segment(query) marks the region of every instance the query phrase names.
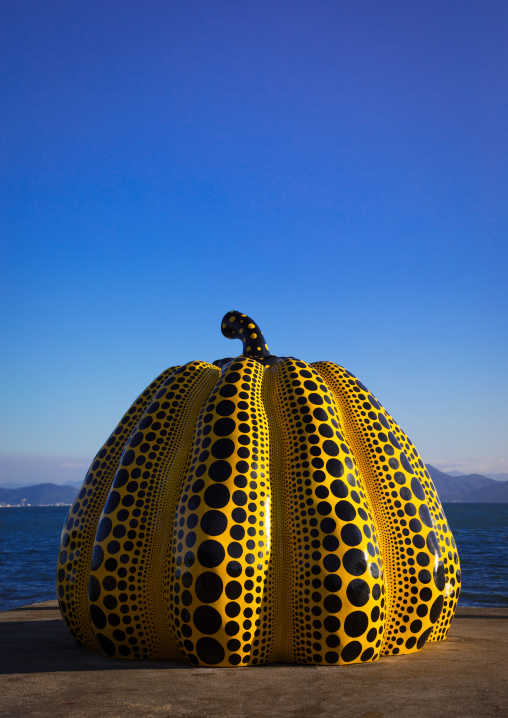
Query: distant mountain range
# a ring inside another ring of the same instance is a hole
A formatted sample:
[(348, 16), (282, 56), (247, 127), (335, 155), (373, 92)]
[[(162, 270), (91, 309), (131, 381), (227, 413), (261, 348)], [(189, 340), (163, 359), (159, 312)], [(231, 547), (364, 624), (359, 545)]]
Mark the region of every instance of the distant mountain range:
[(432, 479), (438, 494), (442, 502), (464, 502), (473, 503), (482, 502), (489, 503), (508, 502), (508, 481), (500, 481), (478, 474), (454, 476), (441, 471), (431, 465), (425, 465)]
[(76, 498), (77, 488), (67, 485), (58, 485), (50, 483), (44, 483), (35, 485), (16, 488), (0, 488), (0, 506), (19, 506), (68, 505), (72, 504)]
[[(443, 472), (431, 465), (427, 465), (427, 469), (433, 481), (439, 496), (442, 502), (495, 503), (503, 503), (508, 502), (508, 481), (499, 481), (480, 474), (458, 475)], [(14, 488), (0, 488), (0, 507), (13, 506), (71, 505), (76, 497), (77, 492), (81, 486), (81, 482), (69, 482), (69, 484), (61, 485), (45, 483), (29, 486), (18, 486)]]

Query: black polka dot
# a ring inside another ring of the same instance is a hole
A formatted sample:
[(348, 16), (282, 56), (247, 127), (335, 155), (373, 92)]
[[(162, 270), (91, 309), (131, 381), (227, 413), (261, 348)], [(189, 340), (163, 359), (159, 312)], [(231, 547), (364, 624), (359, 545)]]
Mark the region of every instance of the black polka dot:
[(223, 400), (219, 402), (216, 408), (216, 413), (220, 416), (225, 417), (229, 416), (234, 413), (235, 409), (235, 404), (230, 400)]
[(203, 572), (196, 578), (195, 590), (197, 598), (204, 603), (212, 603), (218, 600), (222, 594), (223, 586), (222, 579), (216, 573), (210, 572)]
[(214, 458), (219, 459), (226, 459), (234, 453), (235, 449), (235, 445), (232, 440), (227, 438), (223, 438), (218, 440), (212, 445), (211, 452)]
[(89, 578), (88, 592), (89, 600), (93, 602), (98, 600), (100, 596), (101, 591), (101, 587), (99, 582), (97, 578), (93, 575)]
[(317, 507), (317, 510), (320, 515), (325, 516), (331, 513), (332, 508), (330, 504), (328, 502), (324, 501), (318, 503), (316, 509)]
[(217, 536), (223, 533), (227, 527), (227, 518), (225, 514), (217, 510), (210, 510), (203, 515), (200, 522), (201, 529), (207, 534), (213, 536)]
[(201, 661), (210, 665), (215, 665), (222, 662), (224, 659), (225, 653), (223, 648), (217, 640), (210, 637), (203, 637), (198, 640), (196, 646), (196, 651)]
[(133, 463), (133, 462), (135, 458), (135, 452), (130, 449), (124, 453), (121, 462), (123, 466), (128, 466)]
[(335, 507), (335, 512), (338, 518), (344, 521), (352, 521), (356, 516), (356, 508), (348, 501), (344, 500), (337, 503)]
[(412, 466), (407, 458), (406, 454), (403, 452), (401, 452), (400, 457), (400, 462), (405, 470), (410, 474), (414, 474), (414, 471)]
[(433, 627), (431, 627), (422, 633), (417, 642), (417, 649), (421, 649), (426, 642), (431, 633), (433, 629)]
[(241, 608), (239, 604), (233, 601), (226, 605), (225, 611), (227, 616), (231, 618), (238, 616), (241, 611)]
[(231, 577), (235, 578), (240, 576), (242, 572), (242, 566), (239, 562), (235, 561), (230, 561), (232, 562), (229, 562), (226, 568), (227, 572), (227, 574)]
[(422, 485), (416, 476), (411, 479), (411, 487), (412, 491), (416, 498), (422, 501), (425, 500), (425, 493), (423, 489)]
[(418, 564), (419, 565), (423, 567), (428, 566), (430, 562), (430, 558), (428, 554), (424, 552), (419, 552), (416, 556), (416, 560)]
[(323, 565), (326, 571), (333, 572), (337, 571), (340, 567), (340, 558), (335, 554), (327, 554), (323, 560)]
[(367, 629), (369, 621), (367, 614), (362, 611), (354, 611), (347, 616), (344, 623), (344, 629), (347, 635), (354, 638), (362, 635)]
[[(338, 445), (334, 441), (330, 440), (325, 440), (323, 443), (323, 451), (328, 455), (333, 457), (337, 456), (340, 452)], [(338, 476), (343, 475), (341, 474), (334, 473), (331, 475)], [(327, 469), (329, 473), (332, 473), (329, 469), (327, 464)], [(342, 473), (344, 470), (342, 466)]]
[(220, 614), (217, 610), (210, 606), (199, 606), (194, 612), (193, 617), (193, 621), (198, 631), (204, 634), (214, 634), (219, 630), (222, 624), (222, 619)]
[(411, 622), (409, 627), (411, 632), (416, 634), (417, 632), (418, 634), (422, 627), (422, 621), (418, 619)]
[(422, 526), (419, 520), (417, 519), (411, 519), (409, 523), (409, 527), (412, 532), (417, 534), (422, 530)]
[(93, 623), (97, 628), (101, 630), (106, 626), (107, 620), (105, 615), (103, 611), (96, 605), (92, 604), (90, 607), (90, 617)]
[(352, 605), (356, 607), (363, 607), (368, 601), (370, 597), (370, 588), (367, 582), (362, 579), (353, 579), (348, 585), (346, 592), (347, 598)]
[(238, 523), (242, 523), (246, 520), (247, 516), (245, 510), (241, 508), (235, 508), (232, 512), (232, 517), (234, 521)]
[(338, 595), (333, 594), (328, 596), (324, 599), (324, 603), (323, 603), (325, 611), (328, 613), (334, 614), (339, 612), (342, 606), (342, 602)]
[(418, 574), (418, 578), (420, 582), (425, 584), (430, 583), (432, 577), (431, 576), (430, 572), (426, 569), (422, 569)]
[(340, 628), (341, 623), (339, 619), (335, 616), (327, 616), (324, 620), (323, 624), (326, 631), (333, 633), (337, 632)]
[(222, 418), (214, 423), (213, 431), (216, 435), (221, 437), (226, 436), (232, 434), (234, 430), (236, 425), (234, 420), (229, 418)]
[(431, 608), (429, 616), (430, 619), (433, 624), (437, 621), (441, 613), (444, 603), (444, 599), (441, 594), (434, 602)]
[(228, 504), (230, 497), (230, 493), (227, 487), (222, 484), (218, 483), (209, 486), (206, 490), (204, 495), (204, 499), (207, 505), (211, 508), (219, 509), (224, 507)]
[(429, 510), (426, 504), (421, 504), (419, 510), (419, 515), (420, 519), (424, 525), (430, 528), (433, 526), (432, 521)]
[(435, 555), (440, 556), (440, 551), (439, 546), (435, 532), (431, 530), (427, 536), (426, 542), (428, 550)]
[(413, 503), (407, 503), (404, 507), (405, 513), (409, 516), (414, 516), (416, 513), (416, 508)]
[(374, 653), (374, 648), (370, 647), (363, 652), (361, 656), (361, 661), (364, 662), (369, 661), (372, 657)]
[(104, 517), (100, 522), (97, 530), (96, 539), (97, 542), (101, 542), (105, 540), (110, 533), (112, 529), (112, 520), (108, 517)]
[(341, 538), (344, 543), (349, 546), (358, 546), (362, 541), (362, 534), (360, 530), (356, 525), (352, 524), (347, 524), (342, 527), (341, 533)]
[(242, 587), (240, 583), (236, 581), (230, 581), (226, 586), (225, 592), (228, 599), (232, 600), (236, 600), (242, 593)]
[(231, 372), (225, 376), (225, 381), (229, 383), (235, 383), (241, 380), (241, 375), (237, 372)]
[(332, 535), (328, 535), (323, 538), (322, 545), (325, 550), (331, 552), (336, 551), (339, 547), (339, 541), (337, 537)]
[(330, 574), (325, 577), (324, 582), (324, 586), (326, 590), (330, 592), (334, 592), (339, 591), (342, 585), (342, 581), (339, 575), (335, 574)]
[(243, 552), (243, 548), (241, 544), (237, 542), (232, 542), (228, 545), (227, 549), (228, 553), (231, 558), (239, 558), (241, 557)]
[(336, 526), (336, 522), (332, 519), (330, 518), (326, 518), (321, 521), (320, 527), (322, 532), (325, 533), (331, 533), (335, 530)]
[(344, 647), (341, 653), (341, 657), (344, 662), (350, 662), (356, 659), (361, 654), (362, 650), (362, 644), (357, 641), (351, 641)]
[(213, 568), (219, 566), (225, 558), (225, 551), (222, 545), (218, 541), (212, 540), (205, 540), (200, 545), (198, 549), (197, 556), (199, 563), (206, 568)]
[(338, 498), (344, 498), (348, 496), (349, 490), (347, 485), (344, 481), (340, 480), (333, 480), (330, 485), (330, 489), (333, 495)]
[(104, 509), (104, 514), (110, 514), (114, 512), (118, 506), (120, 501), (120, 496), (119, 492), (115, 491), (111, 491), (108, 500)]
[(94, 571), (98, 569), (101, 565), (104, 559), (104, 552), (101, 546), (95, 545), (93, 550), (91, 566), (91, 570)]
[(210, 478), (215, 481), (221, 482), (227, 480), (230, 476), (232, 472), (232, 468), (228, 462), (224, 460), (216, 460), (209, 466), (208, 473)]
[[(232, 636), (237, 634), (239, 632), (240, 628), (239, 624), (237, 622), (233, 621), (228, 621), (230, 622), (227, 622), (224, 628), (225, 632), (228, 636)], [(235, 648), (233, 648), (229, 650), (238, 650)]]
[(341, 461), (337, 459), (333, 458), (328, 460), (326, 464), (326, 469), (329, 475), (334, 477), (339, 478), (344, 475), (344, 467)]
[(238, 506), (243, 506), (247, 503), (248, 499), (247, 495), (244, 491), (240, 490), (233, 492), (233, 494), (232, 499), (235, 505)]
[(355, 576), (360, 576), (367, 570), (367, 562), (364, 553), (359, 549), (353, 548), (344, 553), (343, 562), (344, 567), (349, 574)]
[(432, 591), (429, 587), (425, 587), (423, 588), (422, 588), (419, 595), (420, 595), (421, 600), (428, 602), (432, 597)]

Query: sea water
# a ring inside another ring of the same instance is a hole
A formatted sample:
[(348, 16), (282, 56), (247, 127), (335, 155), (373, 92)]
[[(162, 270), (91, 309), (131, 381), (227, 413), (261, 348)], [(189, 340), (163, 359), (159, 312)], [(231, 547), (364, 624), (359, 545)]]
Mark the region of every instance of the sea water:
[[(0, 611), (40, 601), (56, 599), (56, 568), (61, 530), (68, 510), (66, 506), (36, 507), (0, 508)], [(508, 575), (504, 558), (508, 549), (508, 503), (496, 504), (444, 503), (444, 510), (456, 541), (461, 562), (462, 578), (462, 590), (458, 606), (508, 606)]]

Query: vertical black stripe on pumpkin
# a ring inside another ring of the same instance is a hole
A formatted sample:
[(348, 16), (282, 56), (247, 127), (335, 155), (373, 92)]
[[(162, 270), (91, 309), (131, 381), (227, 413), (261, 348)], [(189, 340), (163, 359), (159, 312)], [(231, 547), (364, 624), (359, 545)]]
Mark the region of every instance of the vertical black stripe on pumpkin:
[(61, 614), (71, 633), (78, 642), (87, 648), (97, 650), (99, 649), (95, 636), (90, 627), (89, 608), (87, 597), (92, 555), (97, 527), (101, 513), (108, 495), (125, 445), (131, 433), (161, 385), (178, 367), (171, 367), (163, 372), (138, 396), (92, 461), (77, 497), (70, 509), (62, 531), (57, 573), (57, 593)]
[(283, 510), (291, 544), (291, 564), (285, 587), (290, 596), (289, 604), (292, 658), (296, 662), (326, 665), (375, 660), (378, 656), (384, 628), (382, 605), (384, 591), (381, 559), (375, 530), (358, 476), (354, 459), (339, 426), (335, 403), (321, 376), (310, 366), (298, 360), (284, 360), (271, 370), (274, 374), (273, 406), (278, 420), (278, 430), (282, 446)]
[(424, 493), (413, 480), (416, 476), (413, 466), (393, 431), (395, 423), (372, 394), (347, 370), (329, 362), (318, 362), (313, 365), (323, 377), (332, 391), (340, 410), (346, 435), (352, 447), (360, 469), (378, 527), (380, 544), (385, 564), (387, 589), (386, 628), (381, 655), (393, 655), (407, 653), (419, 650), (433, 629), (430, 610), (435, 601), (444, 594), (444, 583), (441, 579), (439, 547), (426, 541), (434, 528)]
[(272, 650), (273, 628), (271, 621), (273, 598), (268, 568), (271, 553), (270, 538), (271, 491), (270, 487), (268, 425), (261, 395), (264, 367), (254, 359), (239, 357), (223, 369), (220, 379), (203, 407), (197, 424), (191, 463), (175, 515), (174, 578), (170, 582), (173, 593), (173, 621), (181, 652), (192, 664), (231, 666), (265, 663)]
[(460, 564), (455, 542), (447, 522), (445, 514), (436, 490), (426, 468), (415, 447), (400, 427), (393, 423), (393, 432), (410, 460), (416, 475), (412, 480), (415, 490), (419, 490), (418, 482), (425, 496), (434, 527), (434, 535), (426, 540), (432, 547), (437, 543), (439, 547), (439, 554), (443, 564), (443, 568), (438, 564), (433, 572), (438, 582), (444, 578), (445, 587), (443, 602), (436, 598), (431, 607), (430, 614), (434, 627), (426, 642), (436, 642), (446, 638), (457, 604), (460, 593), (461, 579)]
[(163, 595), (163, 569), (166, 561), (169, 527), (167, 518), (173, 511), (199, 411), (219, 375), (217, 367), (201, 362), (192, 362), (179, 368), (165, 380), (135, 428), (126, 445), (98, 526), (94, 550), (100, 557), (96, 563), (92, 560), (91, 578), (102, 589), (90, 596), (91, 624), (100, 644), (108, 647), (107, 655), (129, 658), (175, 658), (175, 644), (170, 632)]

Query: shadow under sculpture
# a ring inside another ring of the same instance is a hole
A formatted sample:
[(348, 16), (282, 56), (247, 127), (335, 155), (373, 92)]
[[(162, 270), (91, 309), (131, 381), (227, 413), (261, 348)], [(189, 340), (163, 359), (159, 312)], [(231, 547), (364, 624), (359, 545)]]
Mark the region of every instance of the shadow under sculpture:
[(61, 613), (71, 634), (87, 649), (101, 649), (106, 656), (125, 658), (175, 658), (194, 665), (231, 667), (280, 662), (325, 665), (371, 662), (382, 656), (418, 652), (426, 642), (445, 640), (460, 593), (460, 569), (456, 546), (432, 480), (411, 441), (365, 386), (343, 367), (330, 362), (306, 363), (295, 358), (271, 356), (257, 323), (234, 310), (222, 319), (222, 334), (243, 341), (243, 355), (213, 362), (194, 361), (162, 372), (134, 402), (93, 461), (63, 528), (57, 573), (57, 589)]

